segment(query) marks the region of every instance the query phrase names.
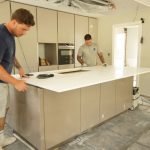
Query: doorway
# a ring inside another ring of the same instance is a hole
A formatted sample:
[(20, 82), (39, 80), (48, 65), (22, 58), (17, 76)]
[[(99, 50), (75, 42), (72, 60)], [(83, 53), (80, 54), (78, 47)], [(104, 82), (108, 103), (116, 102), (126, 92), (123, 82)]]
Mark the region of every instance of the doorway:
[[(112, 44), (113, 42), (112, 49), (112, 61), (114, 66), (118, 68), (129, 67), (139, 68), (140, 66), (140, 59), (141, 45), (142, 29), (142, 24), (141, 22), (138, 22), (134, 23), (129, 23), (113, 25), (113, 35), (112, 40), (113, 38)], [(134, 82), (134, 86), (137, 86), (138, 84), (138, 77), (135, 77)]]

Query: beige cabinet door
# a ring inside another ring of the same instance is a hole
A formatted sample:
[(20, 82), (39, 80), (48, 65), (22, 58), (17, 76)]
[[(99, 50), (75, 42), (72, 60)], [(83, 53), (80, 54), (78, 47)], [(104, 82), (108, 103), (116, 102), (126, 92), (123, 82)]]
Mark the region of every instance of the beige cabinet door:
[[(140, 92), (141, 95), (149, 96), (150, 98), (150, 83), (149, 85), (150, 81), (150, 73), (144, 73), (146, 74), (141, 74), (139, 77)], [(138, 76), (137, 78), (137, 83), (138, 81)]]
[[(16, 38), (16, 56), (20, 63), (22, 65), (26, 72), (31, 72), (38, 71), (38, 64), (37, 47), (37, 33), (36, 24), (34, 25), (36, 26), (31, 27), (31, 29), (23, 36), (19, 38)], [(17, 9), (22, 8), (24, 8), (28, 10), (34, 15), (35, 23), (36, 23), (36, 7), (23, 4), (17, 3), (12, 2), (11, 5), (12, 12), (13, 12)]]
[(61, 43), (74, 43), (74, 15), (72, 14), (62, 12), (58, 12), (58, 42)]
[(101, 86), (101, 91), (100, 106), (100, 121), (102, 122), (114, 116), (115, 116), (116, 112), (115, 114), (116, 103), (115, 90), (116, 92), (115, 86), (116, 88), (115, 83), (115, 81), (111, 81), (111, 82), (102, 83)]
[(37, 21), (38, 37), (38, 42), (45, 43), (57, 43), (57, 11), (41, 8), (37, 8)]
[(28, 91), (26, 92), (19, 92), (12, 86), (9, 87), (9, 92), (11, 96), (10, 104), (10, 109), (8, 115), (8, 122), (11, 127), (22, 137), (27, 140), (27, 141), (33, 145), (39, 150), (45, 150), (44, 133), (44, 124), (43, 111), (44, 113), (43, 106), (43, 89), (40, 89), (33, 86), (29, 86), (28, 84)]
[(10, 21), (10, 3), (7, 1), (0, 4), (0, 15), (1, 13), (0, 18), (0, 24), (4, 23), (8, 23), (6, 22)]
[(100, 122), (99, 115), (99, 108), (100, 104), (99, 106), (100, 98), (100, 85), (96, 85), (87, 87), (81, 89), (81, 132), (87, 130), (87, 129), (96, 125)]
[(88, 32), (88, 17), (81, 16), (75, 15), (75, 67), (81, 66), (80, 65), (80, 64), (77, 60), (77, 55), (79, 48), (83, 43), (84, 45), (84, 38), (85, 34), (89, 33)]
[(116, 83), (116, 112), (117, 114), (123, 112), (125, 110), (129, 109), (132, 105), (132, 97), (133, 81), (133, 77), (128, 77), (126, 78), (117, 80)]
[(96, 43), (97, 43), (98, 29), (98, 22), (96, 18), (89, 18), (89, 34), (91, 34), (93, 42)]
[(50, 148), (74, 136), (79, 134), (80, 132), (80, 89), (76, 89), (78, 90), (73, 90), (65, 92), (60, 93), (48, 91), (49, 90), (44, 90), (44, 105), (45, 131), (46, 149)]
[[(95, 18), (93, 18), (89, 17), (89, 34), (91, 34), (92, 38), (92, 40), (93, 42), (98, 44), (98, 40), (97, 42), (98, 38), (97, 40), (98, 36), (98, 20)], [(101, 63), (100, 59), (99, 58), (97, 54), (97, 64), (100, 65)]]

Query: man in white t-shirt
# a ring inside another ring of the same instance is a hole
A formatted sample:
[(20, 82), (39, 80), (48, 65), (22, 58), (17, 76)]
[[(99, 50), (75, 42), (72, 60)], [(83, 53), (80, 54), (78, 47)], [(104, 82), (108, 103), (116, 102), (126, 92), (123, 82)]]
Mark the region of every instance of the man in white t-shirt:
[(92, 38), (90, 34), (86, 34), (84, 37), (85, 43), (79, 48), (78, 52), (77, 59), (81, 65), (85, 65), (84, 64), (88, 66), (96, 66), (97, 64), (97, 55), (98, 55), (104, 67), (105, 66), (106, 66), (105, 60), (104, 59), (103, 54), (98, 47), (97, 44), (96, 44), (92, 42)]

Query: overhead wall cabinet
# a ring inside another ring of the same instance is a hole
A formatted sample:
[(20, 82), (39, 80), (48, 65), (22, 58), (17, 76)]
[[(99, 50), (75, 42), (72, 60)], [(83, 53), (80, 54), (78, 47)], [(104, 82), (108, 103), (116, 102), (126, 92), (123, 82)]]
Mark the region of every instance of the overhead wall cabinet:
[(38, 42), (43, 43), (57, 43), (57, 11), (41, 8), (37, 8), (37, 24), (38, 38)]
[[(31, 27), (30, 31), (27, 32), (26, 35), (23, 36), (19, 38), (16, 38), (16, 56), (18, 59), (21, 65), (22, 65), (26, 72), (33, 72), (38, 71), (38, 65), (37, 48), (37, 28), (35, 23), (35, 26)], [(11, 4), (12, 14), (16, 9), (23, 8), (24, 8), (30, 11), (33, 15), (36, 23), (36, 7), (23, 4), (11, 2)]]
[(77, 66), (81, 66), (80, 65), (77, 60), (77, 55), (79, 47), (83, 44), (84, 44), (84, 35), (88, 33), (88, 17), (81, 16), (75, 15), (75, 64), (76, 68)]
[(58, 12), (58, 43), (74, 43), (74, 14), (71, 14), (62, 12)]
[(0, 24), (5, 23), (7, 23), (10, 19), (10, 3), (7, 1), (0, 4), (0, 15), (1, 13), (0, 18)]

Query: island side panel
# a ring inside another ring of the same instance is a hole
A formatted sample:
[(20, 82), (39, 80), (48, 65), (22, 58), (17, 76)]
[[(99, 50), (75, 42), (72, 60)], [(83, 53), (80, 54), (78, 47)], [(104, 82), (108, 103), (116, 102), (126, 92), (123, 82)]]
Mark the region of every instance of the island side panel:
[(28, 89), (27, 92), (19, 92), (14, 89), (14, 87), (10, 86), (10, 108), (8, 118), (9, 116), (8, 123), (12, 128), (13, 128), (15, 132), (26, 140), (35, 147), (40, 150), (44, 150), (45, 149), (44, 134), (44, 127), (43, 108), (43, 90), (35, 87), (31, 86), (28, 85)]

